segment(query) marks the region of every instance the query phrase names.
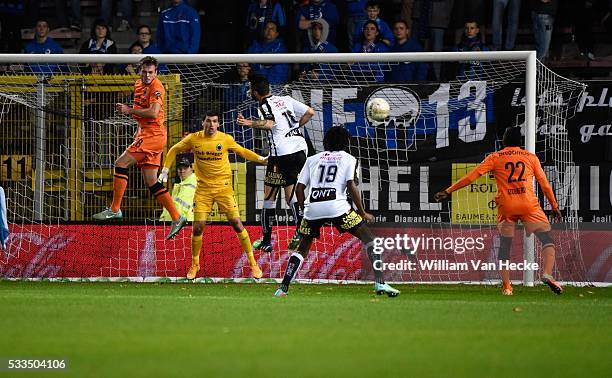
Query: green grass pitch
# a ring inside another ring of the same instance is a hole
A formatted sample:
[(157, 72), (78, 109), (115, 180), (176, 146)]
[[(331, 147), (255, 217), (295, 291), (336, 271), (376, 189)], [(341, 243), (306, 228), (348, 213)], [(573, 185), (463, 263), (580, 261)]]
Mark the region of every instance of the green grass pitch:
[(498, 287), (455, 285), (413, 285), (397, 286), (403, 293), (397, 298), (375, 296), (370, 285), (292, 285), (289, 297), (280, 299), (272, 297), (276, 284), (173, 284), (12, 282), (0, 281), (0, 358), (68, 358), (70, 367), (65, 372), (0, 372), (0, 376), (153, 377), (165, 376), (190, 377), (244, 376), (311, 377), (407, 376), (466, 377), (608, 377), (612, 376), (612, 288), (566, 288), (565, 295), (557, 296), (544, 287), (524, 288), (517, 286), (513, 297), (503, 297)]

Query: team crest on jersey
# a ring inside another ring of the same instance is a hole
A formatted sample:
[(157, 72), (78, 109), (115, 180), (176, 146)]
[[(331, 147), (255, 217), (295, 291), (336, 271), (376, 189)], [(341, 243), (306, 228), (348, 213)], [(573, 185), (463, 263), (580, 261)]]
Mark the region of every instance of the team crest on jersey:
[(219, 144), (217, 144), (216, 149), (216, 151), (222, 151), (222, 146), (219, 142)]
[(161, 92), (159, 91), (155, 91), (154, 94), (155, 97), (159, 98), (161, 96)]

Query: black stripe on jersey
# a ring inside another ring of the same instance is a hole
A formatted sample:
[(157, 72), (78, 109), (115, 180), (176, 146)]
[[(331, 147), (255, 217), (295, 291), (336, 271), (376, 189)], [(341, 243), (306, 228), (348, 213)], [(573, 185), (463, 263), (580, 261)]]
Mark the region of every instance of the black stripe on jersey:
[[(269, 97), (263, 98), (263, 102), (260, 106), (260, 110), (265, 120), (271, 120), (276, 122), (272, 110), (271, 106), (268, 102)], [(278, 153), (275, 141), (274, 140), (272, 130), (267, 130), (268, 141), (271, 149), (274, 149), (274, 155), (277, 155)]]
[(267, 100), (269, 99), (264, 97), (263, 102), (260, 106), (262, 114), (265, 120), (270, 120), (275, 121), (274, 115), (271, 107)]
[(272, 155), (278, 156), (278, 152), (275, 141), (274, 140), (273, 134), (271, 130), (267, 130), (268, 141), (270, 146), (270, 148), (273, 148), (274, 150), (274, 154)]

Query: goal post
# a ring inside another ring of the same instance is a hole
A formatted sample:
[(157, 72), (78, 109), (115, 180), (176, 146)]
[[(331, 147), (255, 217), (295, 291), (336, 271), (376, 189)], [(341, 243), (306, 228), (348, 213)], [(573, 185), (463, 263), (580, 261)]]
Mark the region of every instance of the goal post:
[[(584, 85), (556, 75), (538, 62), (534, 51), (486, 52), (282, 54), (154, 55), (165, 68), (159, 75), (167, 88), (167, 125), (170, 130), (168, 147), (199, 126), (198, 118), (207, 107), (221, 110), (226, 130), (247, 147), (266, 152), (263, 133), (237, 128), (231, 121), (239, 112), (248, 117), (257, 117), (256, 104), (250, 99), (233, 95), (243, 89), (226, 79), (236, 63), (264, 64), (328, 65), (326, 73), (315, 78), (302, 77), (273, 87), (273, 93), (293, 96), (314, 108), (318, 113), (305, 128), (316, 150), (321, 150), (323, 132), (333, 124), (348, 127), (356, 140), (351, 150), (362, 163), (361, 174), (367, 176), (360, 189), (367, 191), (366, 204), (375, 213), (380, 202), (396, 217), (385, 220), (400, 219), (412, 208), (400, 199), (405, 191), (418, 190), (418, 206), (441, 219), (437, 224), (424, 222), (418, 227), (424, 234), (465, 236), (487, 232), (491, 225), (485, 222), (455, 222), (451, 215), (457, 210), (432, 204), (424, 188), (432, 194), (451, 182), (428, 184), (443, 159), (454, 176), (474, 162), (465, 154), (454, 157), (450, 140), (458, 139), (461, 143), (489, 141), (487, 149), (473, 154), (494, 152), (499, 146), (499, 135), (487, 131), (490, 95), (513, 82), (524, 82), (524, 88), (515, 95), (523, 110), (513, 109), (514, 124), (523, 126), (526, 150), (544, 156), (554, 156), (551, 170), (560, 180), (552, 186), (565, 196), (562, 202), (569, 212), (576, 212), (571, 188), (560, 190), (571, 183), (571, 155), (566, 139), (551, 135), (538, 136), (538, 123), (554, 122), (562, 126), (573, 113), (573, 103), (582, 93)], [(1, 54), (0, 64), (27, 67), (0, 77), (0, 99), (3, 105), (2, 116), (11, 120), (0, 133), (17, 138), (19, 146), (12, 146), (8, 138), (1, 146), (5, 159), (13, 159), (6, 166), (5, 180), (13, 168), (8, 166), (19, 159), (32, 178), (8, 186), (9, 221), (20, 234), (44, 228), (49, 236), (57, 231), (56, 226), (73, 220), (86, 221), (94, 209), (108, 200), (113, 161), (127, 145), (136, 126), (134, 120), (112, 113), (113, 102), (130, 102), (130, 92), (137, 75), (89, 75), (87, 67), (98, 64), (128, 65), (137, 63), (144, 55), (122, 54), (59, 54), (55, 55)], [(85, 274), (75, 267), (65, 275), (133, 276), (135, 271), (143, 275), (168, 276), (180, 271), (190, 257), (188, 234), (175, 242), (161, 243), (154, 202), (138, 198), (138, 210), (127, 211), (145, 225), (143, 232), (132, 238), (127, 232), (121, 241), (129, 246), (117, 255), (107, 250), (103, 267), (97, 261)], [(427, 83), (432, 87), (416, 97), (410, 83), (389, 81), (386, 75), (401, 63), (480, 63), (474, 78), (450, 77), (448, 83)], [(315, 245), (315, 258), (324, 261), (323, 253), (343, 255), (322, 265), (346, 264), (339, 271), (353, 270), (353, 275), (338, 277), (328, 274), (333, 267), (318, 268), (316, 275), (301, 278), (353, 281), (367, 278), (370, 273), (350, 254), (360, 249), (332, 231)], [(252, 224), (250, 232), (257, 233), (258, 210), (261, 206), (262, 171), (232, 157), (235, 190), (241, 210), (249, 209), (243, 220)], [(357, 106), (374, 94), (386, 97), (395, 111), (393, 123), (369, 124)], [(279, 217), (275, 239), (280, 250), (284, 249), (293, 229), (293, 219), (280, 199), (277, 206), (284, 215)], [(474, 281), (459, 274), (408, 274), (392, 276), (398, 281)], [(578, 243), (567, 241), (560, 256), (583, 269)], [(16, 242), (0, 262), (0, 274), (11, 270), (11, 259), (30, 248)], [(536, 240), (525, 235), (523, 241), (523, 257), (529, 264), (537, 259)], [(281, 273), (284, 254), (263, 257), (272, 278)], [(476, 196), (455, 205), (459, 208), (488, 206), (483, 197)], [(129, 197), (149, 197), (135, 175), (130, 180), (130, 185), (141, 186), (129, 193)], [(536, 278), (532, 270), (525, 270), (521, 278), (525, 285), (533, 285)], [(229, 276), (239, 277), (244, 271), (237, 260)], [(435, 151), (429, 156), (421, 155), (421, 144), (428, 148), (433, 144)], [(212, 242), (224, 246), (226, 236), (212, 235)], [(570, 224), (562, 231), (576, 236), (577, 224)], [(411, 185), (403, 181), (407, 175), (419, 176)], [(25, 119), (32, 120), (34, 127), (18, 126)], [(492, 239), (489, 259), (497, 253)], [(379, 197), (382, 186), (389, 192), (384, 199)], [(44, 70), (45, 65), (56, 68), (54, 75)], [(414, 155), (419, 155), (413, 166), (406, 166)], [(36, 72), (26, 70), (29, 66), (44, 67)], [(96, 237), (103, 238), (103, 231), (95, 227)], [(482, 276), (484, 281), (495, 280), (494, 275)], [(569, 277), (568, 281), (579, 281), (577, 274)], [(434, 253), (432, 259), (446, 255)]]

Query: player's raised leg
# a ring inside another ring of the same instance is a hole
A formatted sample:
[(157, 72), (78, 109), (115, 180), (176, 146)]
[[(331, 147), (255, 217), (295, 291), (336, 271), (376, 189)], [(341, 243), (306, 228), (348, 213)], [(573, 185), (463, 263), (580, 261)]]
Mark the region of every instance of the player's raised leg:
[(143, 178), (149, 190), (154, 197), (168, 212), (172, 218), (171, 229), (167, 237), (168, 240), (173, 238), (187, 223), (187, 219), (178, 212), (175, 206), (172, 198), (166, 187), (162, 183), (158, 181), (157, 175), (158, 165), (143, 165), (141, 170)]
[(128, 152), (124, 151), (122, 155), (115, 161), (115, 165), (113, 181), (113, 198), (111, 206), (98, 213), (94, 214), (93, 217), (96, 220), (103, 220), (118, 219), (122, 218), (122, 213), (120, 209), (121, 202), (128, 184), (128, 168), (136, 163), (136, 159)]

